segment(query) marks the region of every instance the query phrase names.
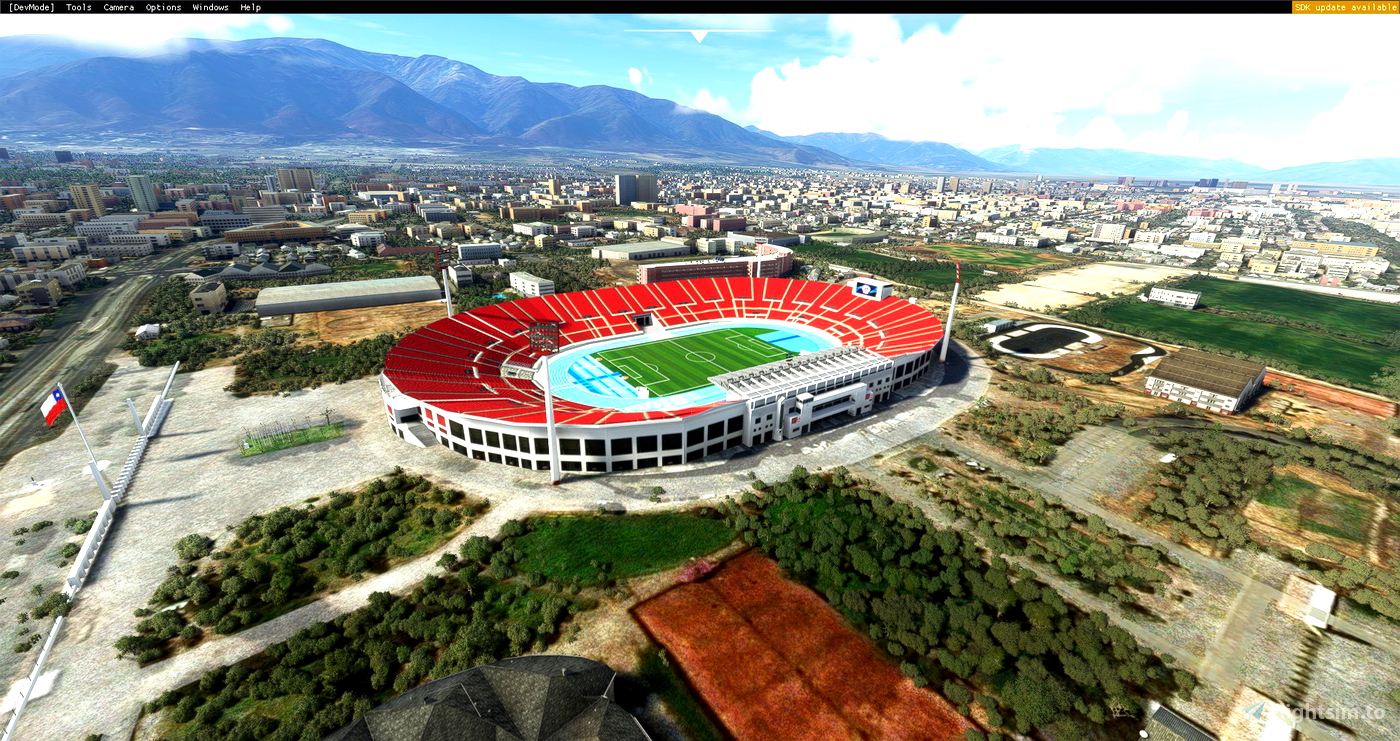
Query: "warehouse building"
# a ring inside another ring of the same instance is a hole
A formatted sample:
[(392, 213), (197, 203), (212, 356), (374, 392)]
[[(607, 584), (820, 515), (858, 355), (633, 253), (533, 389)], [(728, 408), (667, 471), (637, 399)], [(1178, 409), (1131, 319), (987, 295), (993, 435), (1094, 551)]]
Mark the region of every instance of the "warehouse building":
[(258, 315), (262, 317), (430, 301), (442, 298), (442, 289), (432, 276), (411, 276), (405, 277), (308, 285), (275, 287), (263, 289), (258, 295), (256, 305)]
[(612, 245), (597, 247), (593, 250), (593, 256), (600, 259), (633, 261), (682, 256), (692, 254), (694, 250), (688, 245), (665, 241), (651, 241), (645, 242)]
[(327, 236), (327, 228), (317, 224), (293, 221), (282, 221), (255, 225), (250, 227), (225, 231), (223, 235), (227, 241), (242, 243), (281, 242), (320, 239)]
[(1146, 382), (1146, 391), (1150, 394), (1222, 414), (1230, 414), (1240, 411), (1262, 387), (1266, 368), (1261, 363), (1185, 348), (1161, 360), (1151, 372)]

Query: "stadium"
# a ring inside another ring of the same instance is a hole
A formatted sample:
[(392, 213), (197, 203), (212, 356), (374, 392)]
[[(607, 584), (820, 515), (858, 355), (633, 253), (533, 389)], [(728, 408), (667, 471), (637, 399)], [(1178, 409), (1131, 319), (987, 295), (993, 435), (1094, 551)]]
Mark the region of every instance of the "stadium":
[(630, 286), (527, 298), (473, 309), (436, 322), (406, 336), (389, 353), (379, 382), (389, 423), (399, 437), (417, 446), (440, 444), (473, 459), (539, 470), (592, 472), (626, 471), (693, 462), (737, 446), (752, 446), (806, 435), (815, 423), (840, 415), (862, 416), (928, 370), (944, 331), (940, 320), (916, 304), (893, 297), (889, 283), (862, 278), (845, 285), (771, 278), (711, 278)]

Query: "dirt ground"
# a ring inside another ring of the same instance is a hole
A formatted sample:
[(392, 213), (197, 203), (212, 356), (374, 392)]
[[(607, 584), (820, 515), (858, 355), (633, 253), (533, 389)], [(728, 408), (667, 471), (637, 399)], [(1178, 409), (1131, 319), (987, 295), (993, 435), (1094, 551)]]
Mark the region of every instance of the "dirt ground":
[(295, 315), (290, 329), (307, 337), (334, 344), (346, 344), (387, 332), (392, 333), (420, 328), (446, 316), (446, 309), (439, 300), (415, 303), (339, 310), (300, 314)]
[(1103, 341), (1091, 344), (1083, 348), (1057, 358), (1048, 359), (1045, 363), (1048, 367), (1080, 373), (1093, 372), (1111, 373), (1128, 365), (1133, 355), (1148, 348), (1146, 344), (1126, 339), (1106, 336)]
[(679, 664), (698, 693), (738, 741), (877, 738), (890, 740), (954, 741), (970, 726), (942, 697), (917, 687), (815, 593), (783, 578), (776, 563), (753, 550), (731, 560), (702, 581), (683, 584), (639, 605), (634, 613)]
[(1142, 285), (1181, 275), (1191, 274), (1195, 271), (1160, 266), (1113, 263), (1093, 263), (1057, 271), (1042, 273), (1030, 281), (1003, 285), (976, 295), (977, 300), (1002, 305), (1011, 305), (1033, 311), (1043, 311), (1056, 308), (1080, 306), (1096, 300), (1095, 294), (1120, 295), (1137, 291)]

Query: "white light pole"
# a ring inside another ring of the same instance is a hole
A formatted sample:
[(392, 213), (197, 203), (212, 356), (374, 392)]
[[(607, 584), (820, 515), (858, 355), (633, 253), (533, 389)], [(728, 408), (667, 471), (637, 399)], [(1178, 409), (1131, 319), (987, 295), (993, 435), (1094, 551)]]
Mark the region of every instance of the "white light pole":
[(89, 469), (97, 483), (104, 500), (110, 499), (111, 493), (109, 488), (99, 469), (97, 460), (81, 426), (79, 420), (73, 400), (68, 396), (60, 381), (57, 385), (60, 394), (66, 403), (67, 410), (70, 414), (76, 429), (90, 457)]
[(939, 358), (939, 363), (946, 363), (948, 351), (952, 338), (952, 330), (955, 317), (956, 303), (959, 294), (961, 283), (961, 266), (959, 262), (955, 262), (956, 268), (955, 284), (951, 298), (947, 322), (944, 327), (944, 335)]
[(547, 438), (552, 485), (558, 485), (562, 479), (559, 456), (559, 442), (556, 425), (549, 367), (551, 355), (546, 355), (541, 365), (542, 385), (545, 398), (545, 406), (547, 433)]

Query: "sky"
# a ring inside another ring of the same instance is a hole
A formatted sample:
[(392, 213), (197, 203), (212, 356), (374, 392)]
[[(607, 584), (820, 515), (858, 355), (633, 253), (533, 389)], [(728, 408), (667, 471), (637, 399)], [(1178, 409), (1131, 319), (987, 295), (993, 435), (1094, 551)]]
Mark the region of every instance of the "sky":
[[(1269, 168), (1370, 157), (1400, 157), (1400, 139), (1394, 132), (1400, 109), (1400, 68), (1392, 56), (1400, 17), (1383, 16), (899, 15), (321, 15), (65, 16), (65, 33), (80, 41), (130, 39), (130, 44), (150, 45), (190, 36), (239, 39), (279, 36), (321, 38), (370, 51), (408, 55), (435, 54), (470, 63), (492, 74), (521, 76), (533, 81), (625, 87), (785, 135), (824, 132), (879, 133), (890, 138), (941, 141), (976, 151), (999, 146), (1112, 148), (1243, 161)], [(10, 14), (0, 34), (53, 33), (51, 17)], [(701, 43), (685, 29), (710, 30)]]

